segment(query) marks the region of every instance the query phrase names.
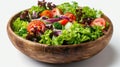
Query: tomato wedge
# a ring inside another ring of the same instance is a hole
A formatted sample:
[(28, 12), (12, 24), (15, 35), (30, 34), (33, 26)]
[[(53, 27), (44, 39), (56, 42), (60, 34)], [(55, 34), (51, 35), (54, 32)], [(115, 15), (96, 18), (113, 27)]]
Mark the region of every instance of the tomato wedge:
[(54, 17), (53, 16), (53, 14), (51, 10), (45, 10), (39, 15), (42, 16), (46, 16), (50, 18)]
[(63, 19), (58, 22), (62, 25), (66, 25), (68, 22), (68, 20), (67, 19)]
[(104, 29), (106, 25), (106, 21), (102, 18), (97, 18), (89, 25), (94, 26), (103, 26), (103, 30)]
[(45, 25), (42, 21), (38, 20), (34, 20), (30, 22), (27, 27), (27, 31), (32, 34), (35, 33), (44, 32), (45, 30)]
[(60, 9), (56, 8), (55, 8), (52, 10), (53, 16), (59, 16), (63, 13), (62, 12)]
[(66, 17), (70, 18), (70, 21), (75, 21), (76, 20), (76, 16), (73, 14), (69, 12), (68, 12), (63, 15), (68, 16)]

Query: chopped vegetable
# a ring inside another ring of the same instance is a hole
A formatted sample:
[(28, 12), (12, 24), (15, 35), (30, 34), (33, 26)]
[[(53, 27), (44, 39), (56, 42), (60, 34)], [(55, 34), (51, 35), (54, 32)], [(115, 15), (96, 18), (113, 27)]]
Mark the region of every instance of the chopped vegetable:
[(98, 38), (103, 35), (102, 29), (104, 29), (100, 26), (96, 26), (92, 27), (92, 31), (91, 29), (92, 33), (90, 34), (91, 36), (91, 40), (94, 40)]
[(72, 2), (72, 4), (71, 4), (67, 2), (66, 2), (62, 4), (57, 6), (60, 10), (61, 9), (64, 14), (67, 12), (74, 13), (72, 14), (76, 15), (76, 9), (79, 8), (78, 3), (76, 2)]
[(110, 22), (106, 22), (105, 26), (106, 24), (105, 29), (106, 31), (108, 29), (110, 24), (108, 23)]
[(63, 32), (60, 30), (54, 30), (53, 33), (54, 36), (58, 36)]
[(42, 16), (46, 16), (50, 18), (54, 17), (53, 16), (52, 11), (50, 10), (46, 10), (44, 11), (39, 15)]
[(97, 18), (89, 25), (94, 26), (102, 26), (103, 28), (104, 29), (106, 25), (106, 21), (102, 18)]
[(49, 23), (53, 23), (58, 21), (62, 19), (60, 18), (51, 18), (44, 20)]
[(101, 11), (98, 11), (94, 9), (89, 8), (91, 7), (86, 6), (82, 8), (82, 15), (80, 21), (81, 22), (82, 22), (84, 18), (97, 18), (101, 17), (102, 13)]
[(60, 23), (56, 22), (53, 24), (53, 25), (55, 29), (62, 29), (62, 25)]
[(63, 15), (67, 16), (69, 19), (69, 21), (75, 21), (76, 19), (75, 15), (69, 12), (68, 12)]
[(62, 25), (66, 25), (68, 22), (68, 20), (67, 19), (63, 19), (58, 22)]
[(50, 45), (52, 44), (52, 39), (50, 38), (52, 31), (50, 30), (46, 30), (44, 34), (41, 36), (41, 41), (40, 39), (39, 43)]
[(53, 29), (53, 25), (51, 24), (46, 24), (46, 28), (49, 29)]
[(34, 20), (30, 22), (27, 27), (27, 31), (31, 34), (36, 34), (34, 35), (41, 33), (43, 33), (45, 30), (45, 25), (42, 21), (38, 20)]
[(54, 17), (57, 16), (58, 16), (62, 15), (62, 11), (60, 9), (56, 8), (55, 7), (52, 11)]
[(40, 18), (39, 17), (39, 13), (38, 13), (34, 11), (33, 10), (32, 17), (34, 19)]
[(69, 28), (73, 25), (71, 24), (73, 23), (69, 22), (65, 25), (65, 29), (71, 29)]
[(42, 7), (38, 6), (32, 6), (29, 10), (30, 13), (32, 14), (34, 12), (40, 13), (41, 12), (47, 9), (45, 9), (45, 8), (41, 6)]
[(51, 3), (53, 2), (48, 2), (40, 1), (38, 0), (38, 6), (40, 6), (41, 8), (41, 6), (47, 9), (52, 9), (56, 7), (56, 5), (54, 4)]
[(82, 8), (82, 13), (84, 13), (83, 16), (83, 18), (89, 17), (93, 18), (97, 18), (101, 17), (102, 13), (101, 11), (98, 11), (94, 9), (89, 8), (91, 7), (86, 6)]
[(20, 15), (20, 18), (21, 20), (30, 21), (31, 19), (29, 15), (29, 14), (28, 10), (24, 10), (26, 11), (22, 11)]
[(27, 34), (27, 30), (26, 29), (28, 25), (28, 22), (26, 21), (20, 20), (20, 18), (18, 18), (14, 21), (13, 25), (13, 29), (15, 32), (15, 33), (24, 38), (25, 38)]
[(66, 20), (70, 21), (70, 18), (66, 16), (62, 15), (59, 17), (62, 19), (68, 19)]

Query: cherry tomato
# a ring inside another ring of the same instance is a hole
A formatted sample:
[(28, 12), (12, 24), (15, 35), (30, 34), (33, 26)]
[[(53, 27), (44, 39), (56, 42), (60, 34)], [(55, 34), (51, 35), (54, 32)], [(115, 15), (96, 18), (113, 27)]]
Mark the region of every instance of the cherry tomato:
[(45, 10), (39, 15), (42, 16), (46, 16), (50, 18), (54, 17), (53, 16), (53, 14), (51, 10)]
[(34, 20), (30, 22), (27, 27), (27, 31), (32, 34), (35, 33), (44, 32), (45, 30), (45, 25), (42, 21), (38, 20)]
[(62, 12), (60, 9), (56, 8), (55, 8), (52, 10), (53, 16), (59, 16), (63, 13)]
[(62, 25), (66, 25), (68, 22), (68, 20), (67, 19), (63, 19), (58, 22)]
[(104, 29), (106, 25), (106, 21), (102, 18), (97, 18), (89, 25), (94, 26), (103, 26)]
[(76, 16), (73, 14), (69, 12), (68, 12), (63, 15), (68, 16), (66, 17), (70, 18), (70, 21), (75, 21), (76, 20)]

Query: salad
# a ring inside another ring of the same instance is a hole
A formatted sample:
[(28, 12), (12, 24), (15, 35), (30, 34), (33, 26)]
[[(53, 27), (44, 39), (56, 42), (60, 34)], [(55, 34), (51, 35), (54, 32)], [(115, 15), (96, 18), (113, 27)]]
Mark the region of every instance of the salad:
[(38, 1), (38, 5), (37, 6), (33, 6), (29, 9), (27, 10), (21, 11), (20, 15), (13, 23), (12, 27), (14, 32), (18, 35), (26, 39), (35, 42), (39, 42), (37, 43), (43, 44), (55, 46), (64, 45), (73, 45), (82, 43), (96, 40), (97, 39), (102, 36), (106, 32), (109, 27), (109, 22), (108, 22), (103, 18), (102, 17), (103, 14), (102, 11), (98, 10), (96, 10), (87, 6), (82, 7), (78, 6), (78, 3), (76, 2), (71, 2), (73, 3), (66, 2), (59, 5), (52, 4), (52, 2)]

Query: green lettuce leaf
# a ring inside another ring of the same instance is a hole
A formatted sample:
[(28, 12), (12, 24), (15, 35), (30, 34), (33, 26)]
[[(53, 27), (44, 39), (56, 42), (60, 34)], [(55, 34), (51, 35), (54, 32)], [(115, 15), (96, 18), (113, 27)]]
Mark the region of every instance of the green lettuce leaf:
[(13, 28), (14, 32), (20, 36), (22, 36), (24, 39), (27, 35), (27, 30), (26, 30), (28, 23), (28, 21), (24, 21), (19, 19), (21, 18), (17, 18), (13, 23)]
[(62, 30), (62, 34), (56, 37), (54, 36), (51, 38), (50, 39), (50, 34), (53, 32), (51, 30), (47, 30), (41, 37), (41, 40), (38, 42), (45, 44), (56, 46), (59, 45), (68, 44), (72, 44), (70, 45), (75, 44), (85, 43), (83, 42), (94, 40), (98, 38), (103, 35), (102, 30), (103, 29), (99, 26), (91, 27), (84, 27), (78, 23), (76, 22), (74, 23), (73, 24), (69, 30)]
[(32, 6), (29, 10), (29, 11), (32, 15), (33, 12), (37, 12), (38, 13), (43, 11), (47, 8), (40, 6), (42, 7), (38, 6)]
[(75, 16), (76, 14), (76, 9), (79, 7), (77, 2), (72, 2), (72, 4), (68, 3), (70, 2), (66, 2), (62, 4), (57, 6), (58, 8), (62, 10), (63, 13), (70, 12), (74, 14)]

